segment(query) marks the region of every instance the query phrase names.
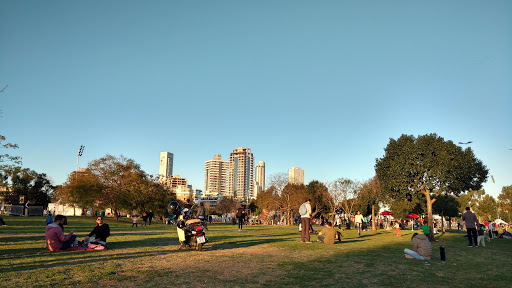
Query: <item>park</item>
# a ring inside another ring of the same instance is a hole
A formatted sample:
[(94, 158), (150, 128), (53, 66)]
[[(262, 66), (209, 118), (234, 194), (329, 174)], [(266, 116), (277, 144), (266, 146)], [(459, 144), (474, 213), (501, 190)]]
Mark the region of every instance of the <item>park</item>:
[[(404, 258), (403, 248), (412, 248), (410, 239), (414, 231), (402, 230), (402, 237), (396, 237), (393, 232), (382, 229), (365, 232), (359, 238), (355, 229), (342, 231), (342, 241), (329, 246), (316, 242), (317, 236), (312, 233), (311, 244), (301, 243), (297, 226), (249, 225), (240, 233), (235, 225), (222, 223), (210, 223), (207, 235), (210, 240), (203, 251), (179, 250), (175, 225), (165, 225), (159, 222), (145, 228), (132, 228), (130, 218), (121, 218), (117, 221), (108, 217), (104, 221), (110, 225), (112, 234), (109, 239), (109, 251), (95, 251), (51, 252), (45, 249), (44, 232), (46, 224), (44, 217), (3, 217), (8, 226), (1, 227), (0, 287), (250, 287), (307, 287), (330, 286), (361, 287), (506, 287), (510, 285), (512, 278), (507, 268), (512, 256), (512, 239), (493, 239), (484, 247), (466, 248), (467, 240), (464, 231), (451, 230), (436, 235), (436, 241), (432, 242), (433, 256), (431, 261), (421, 261)], [(71, 217), (65, 229), (66, 234), (74, 227), (76, 236), (81, 239), (94, 227), (94, 217)], [(446, 261), (440, 260), (439, 246), (446, 247)]]

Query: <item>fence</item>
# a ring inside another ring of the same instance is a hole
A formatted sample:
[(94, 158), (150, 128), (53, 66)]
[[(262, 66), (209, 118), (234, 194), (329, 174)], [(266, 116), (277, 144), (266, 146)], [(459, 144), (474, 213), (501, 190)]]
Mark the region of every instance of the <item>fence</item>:
[[(23, 205), (5, 205), (5, 213), (6, 215), (17, 216), (24, 216), (25, 208)], [(29, 206), (28, 211), (28, 216), (42, 216), (43, 214), (43, 206)]]

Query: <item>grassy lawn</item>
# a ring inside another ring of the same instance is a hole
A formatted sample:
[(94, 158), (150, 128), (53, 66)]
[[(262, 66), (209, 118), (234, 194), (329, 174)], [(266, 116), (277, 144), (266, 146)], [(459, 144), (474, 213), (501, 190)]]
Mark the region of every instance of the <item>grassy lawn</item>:
[[(413, 232), (409, 230), (402, 231), (403, 238), (394, 236), (394, 231), (363, 232), (363, 236), (359, 238), (354, 230), (343, 231), (343, 241), (330, 246), (319, 243), (306, 244), (300, 242), (300, 235), (296, 227), (248, 226), (240, 233), (235, 225), (225, 224), (212, 224), (206, 234), (210, 241), (202, 252), (190, 250), (179, 250), (175, 226), (167, 226), (156, 222), (146, 228), (131, 228), (131, 219), (124, 218), (117, 221), (106, 219), (111, 228), (112, 236), (108, 238), (110, 251), (56, 252), (48, 252), (44, 247), (45, 217), (3, 217), (9, 226), (0, 228), (0, 287), (170, 287), (326, 287), (331, 286), (342, 287), (510, 287), (512, 280), (509, 269), (512, 257), (512, 240), (502, 239), (493, 240), (485, 247), (467, 248), (467, 239), (464, 233), (455, 231), (437, 236), (438, 241), (433, 243), (433, 260), (428, 262), (404, 258), (403, 249), (412, 247), (410, 237)], [(75, 228), (80, 240), (93, 229), (95, 217), (69, 217), (66, 233)], [(440, 261), (439, 246), (446, 246), (447, 262)], [(312, 234), (312, 241), (316, 241), (317, 236)]]

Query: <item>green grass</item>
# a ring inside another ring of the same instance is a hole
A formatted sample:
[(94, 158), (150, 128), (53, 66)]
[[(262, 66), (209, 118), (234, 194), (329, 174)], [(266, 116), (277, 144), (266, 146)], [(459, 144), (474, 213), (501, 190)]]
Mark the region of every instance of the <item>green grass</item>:
[[(44, 217), (3, 217), (9, 226), (0, 228), (0, 287), (170, 287), (323, 287), (332, 286), (355, 287), (509, 287), (512, 280), (508, 269), (512, 255), (512, 240), (500, 239), (487, 243), (487, 247), (467, 248), (467, 240), (462, 232), (453, 231), (437, 236), (438, 241), (433, 243), (433, 258), (430, 262), (407, 259), (403, 256), (403, 248), (411, 248), (410, 236), (414, 233), (410, 230), (402, 231), (403, 237), (395, 237), (394, 233), (382, 230), (363, 233), (363, 237), (357, 237), (355, 230), (343, 231), (343, 242), (328, 246), (318, 243), (306, 244), (300, 243), (300, 235), (296, 227), (246, 226), (244, 232), (239, 232), (236, 226), (228, 224), (212, 224), (206, 234), (210, 241), (202, 252), (190, 250), (179, 250), (175, 226), (171, 226), (155, 223), (147, 228), (131, 228), (131, 219), (105, 220), (111, 227), (112, 235), (109, 239), (109, 251), (66, 252), (56, 253), (44, 250)], [(75, 227), (80, 239), (93, 228), (94, 217), (69, 217), (66, 232)], [(447, 261), (442, 263), (439, 258), (439, 249), (441, 245), (446, 247)], [(318, 238), (312, 235), (313, 242)]]

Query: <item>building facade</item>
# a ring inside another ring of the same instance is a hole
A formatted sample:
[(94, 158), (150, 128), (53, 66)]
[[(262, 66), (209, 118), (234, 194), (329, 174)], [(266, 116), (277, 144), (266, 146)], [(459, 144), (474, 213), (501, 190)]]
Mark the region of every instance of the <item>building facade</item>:
[(264, 190), (265, 190), (265, 162), (261, 161), (259, 161), (257, 166), (256, 166), (255, 191), (255, 199), (259, 193)]
[(234, 198), (239, 200), (250, 201), (250, 199), (255, 197), (254, 194), (254, 158), (250, 148), (240, 147), (241, 148), (234, 149), (230, 155), (229, 165), (228, 186), (228, 190), (225, 196)]
[(293, 168), (289, 169), (289, 183), (292, 184), (301, 185), (299, 184), (304, 184), (304, 170), (298, 167), (291, 167)]
[(205, 189), (204, 197), (217, 197), (220, 195), (226, 195), (228, 187), (228, 176), (230, 161), (224, 161), (221, 159), (221, 155), (214, 155), (213, 160), (209, 160), (205, 162), (205, 182), (204, 191)]
[(164, 181), (169, 178), (172, 177), (173, 173), (173, 153), (167, 152), (161, 152), (160, 154), (160, 158), (159, 177), (160, 181)]

